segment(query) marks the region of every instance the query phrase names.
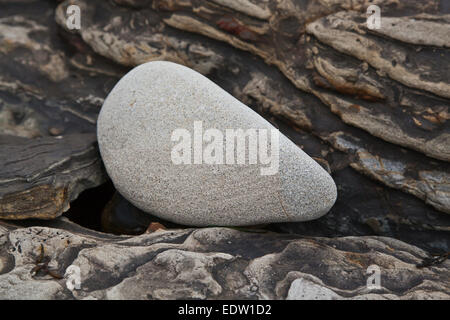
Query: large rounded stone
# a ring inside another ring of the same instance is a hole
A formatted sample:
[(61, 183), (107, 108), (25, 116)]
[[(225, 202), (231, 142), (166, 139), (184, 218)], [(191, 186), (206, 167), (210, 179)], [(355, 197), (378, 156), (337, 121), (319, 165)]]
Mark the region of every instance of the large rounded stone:
[[(333, 180), (326, 171), (286, 137), (280, 133), (267, 121), (204, 76), (186, 67), (174, 63), (158, 61), (143, 64), (133, 69), (120, 80), (105, 100), (99, 116), (97, 132), (101, 155), (108, 173), (120, 193), (136, 206), (159, 217), (181, 224), (204, 226), (209, 225), (246, 225), (263, 223), (312, 220), (320, 217), (332, 207), (336, 198), (336, 187)], [(232, 134), (239, 134), (239, 129), (248, 137), (240, 136), (236, 139)]]

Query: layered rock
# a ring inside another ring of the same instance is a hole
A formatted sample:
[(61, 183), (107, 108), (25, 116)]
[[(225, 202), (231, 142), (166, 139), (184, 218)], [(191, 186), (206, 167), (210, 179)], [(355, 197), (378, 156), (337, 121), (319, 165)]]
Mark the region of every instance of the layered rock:
[[(5, 225), (0, 227), (0, 240), (1, 244), (0, 295), (2, 299), (217, 299), (449, 299), (449, 262), (428, 268), (416, 268), (428, 255), (422, 250), (397, 240), (381, 237), (306, 238), (268, 233), (245, 232), (226, 228), (213, 228), (160, 231), (133, 237), (116, 237), (84, 230), (60, 220), (59, 228), (41, 227), (15, 228)], [(79, 267), (80, 289), (69, 290), (66, 284), (71, 278), (70, 274), (59, 280), (56, 275), (64, 275), (69, 266)], [(378, 265), (381, 279), (379, 288), (367, 287), (369, 275), (368, 266)], [(40, 255), (49, 257), (48, 266), (54, 276), (45, 273), (31, 274)], [(41, 255), (41, 243), (45, 252)]]
[[(0, 218), (9, 219), (41, 218), (50, 219), (59, 216), (69, 209), (71, 203), (83, 190), (97, 186), (107, 180), (98, 151), (95, 132), (97, 115), (104, 98), (125, 69), (111, 63), (97, 55), (85, 45), (80, 42), (72, 42), (72, 47), (57, 35), (59, 29), (53, 20), (54, 9), (50, 3), (29, 2), (10, 7), (5, 3), (0, 16), (0, 67), (2, 71), (0, 78), (0, 160), (1, 164), (0, 183)], [(29, 9), (22, 11), (22, 5)]]
[(1, 150), (0, 157), (0, 219), (23, 219), (32, 218), (51, 219), (59, 216), (69, 208), (69, 203), (78, 197), (79, 193), (86, 189), (94, 187), (104, 182), (106, 177), (99, 157), (95, 134), (74, 134), (65, 136), (30, 139), (13, 136), (0, 135), (0, 146)]

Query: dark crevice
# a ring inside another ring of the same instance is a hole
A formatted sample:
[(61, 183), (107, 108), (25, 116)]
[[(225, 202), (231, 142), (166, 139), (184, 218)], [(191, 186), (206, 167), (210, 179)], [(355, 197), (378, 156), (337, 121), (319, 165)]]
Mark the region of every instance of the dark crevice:
[(102, 231), (101, 220), (101, 214), (108, 201), (113, 197), (115, 190), (112, 182), (110, 181), (97, 187), (85, 190), (70, 205), (70, 209), (63, 215), (73, 222), (82, 226), (96, 231)]
[(100, 186), (83, 191), (71, 204), (71, 208), (63, 215), (73, 222), (85, 228), (101, 232), (119, 235), (136, 235), (143, 234), (148, 228), (152, 229), (161, 227), (166, 228), (182, 228), (186, 227), (159, 218), (143, 211), (133, 205), (117, 192), (112, 182), (108, 181)]

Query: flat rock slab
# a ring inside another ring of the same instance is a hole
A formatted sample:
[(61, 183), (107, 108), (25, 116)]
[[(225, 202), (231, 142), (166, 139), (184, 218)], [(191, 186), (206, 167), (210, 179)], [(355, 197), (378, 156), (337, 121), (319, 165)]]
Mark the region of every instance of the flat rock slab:
[[(105, 100), (99, 116), (97, 129), (100, 151), (108, 173), (118, 191), (139, 208), (173, 222), (189, 225), (248, 225), (261, 223), (306, 221), (318, 218), (328, 212), (336, 200), (336, 186), (327, 172), (290, 140), (263, 118), (208, 79), (190, 68), (169, 62), (157, 61), (138, 66), (122, 78)], [(242, 136), (236, 136), (240, 129)]]
[(89, 133), (85, 134), (75, 134), (57, 137), (46, 137), (31, 139), (13, 136), (0, 135), (0, 219), (25, 219), (30, 218), (51, 219), (59, 216), (69, 209), (69, 203), (75, 199), (84, 189), (95, 187), (107, 180), (100, 160), (95, 134)]

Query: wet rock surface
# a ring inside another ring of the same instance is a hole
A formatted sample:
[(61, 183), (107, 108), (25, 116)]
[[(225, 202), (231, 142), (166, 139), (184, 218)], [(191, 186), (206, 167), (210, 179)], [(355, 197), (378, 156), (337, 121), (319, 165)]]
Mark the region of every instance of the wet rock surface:
[[(0, 171), (0, 216), (21, 219), (25, 213), (42, 214), (48, 218), (60, 215), (81, 192), (102, 182), (100, 160), (88, 138), (81, 143), (58, 144), (58, 135), (67, 141), (83, 134), (95, 134), (97, 116), (104, 99), (118, 80), (133, 66), (152, 60), (168, 60), (186, 65), (202, 73), (269, 120), (328, 171), (336, 182), (339, 196), (331, 212), (317, 221), (270, 225), (263, 228), (279, 232), (258, 234), (226, 229), (205, 229), (211, 238), (220, 238), (221, 230), (231, 231), (243, 249), (234, 248), (229, 235), (223, 237), (232, 244), (217, 241), (207, 245), (183, 243), (204, 229), (166, 231), (153, 240), (154, 233), (131, 238), (100, 233), (75, 225), (63, 217), (51, 220), (11, 220), (2, 226), (1, 266), (0, 294), (7, 298), (132, 297), (126, 288), (136, 283), (138, 298), (215, 297), (300, 298), (305, 293), (299, 290), (307, 285), (310, 297), (379, 298), (449, 298), (448, 261), (436, 267), (416, 269), (415, 264), (431, 253), (448, 252), (450, 243), (448, 137), (448, 75), (449, 43), (444, 31), (448, 24), (449, 8), (445, 0), (376, 1), (383, 9), (386, 25), (380, 30), (366, 30), (364, 12), (371, 1), (294, 1), (240, 2), (248, 5), (237, 7), (226, 1), (77, 1), (83, 13), (81, 30), (67, 30), (64, 13), (69, 1), (3, 1), (0, 13), (0, 123), (1, 142), (0, 157), (4, 163), (26, 154), (31, 157), (15, 176), (16, 182), (12, 188), (10, 171)], [(118, 248), (129, 247), (132, 264), (122, 260), (116, 273), (111, 273), (107, 262), (102, 262), (105, 268), (84, 270), (85, 287), (75, 296), (64, 286), (65, 280), (43, 274), (45, 279), (33, 279), (29, 273), (34, 266), (45, 238), (51, 245), (44, 245), (46, 255), (67, 250), (65, 255), (52, 258), (48, 269), (62, 272), (76, 259), (87, 267), (103, 252), (113, 252)], [(192, 285), (192, 268), (180, 269), (180, 278), (172, 271), (169, 281), (152, 278), (146, 271), (169, 270), (166, 262), (174, 256), (192, 266), (197, 261), (203, 283)], [(367, 266), (374, 262), (390, 275), (381, 292), (364, 292)], [(35, 180), (26, 181), (35, 173), (44, 179), (37, 185), (47, 185), (49, 192), (36, 193), (36, 201), (18, 202), (7, 194), (33, 194)], [(14, 154), (5, 151), (22, 146), (38, 146), (52, 155), (48, 166), (28, 147)], [(48, 202), (60, 186), (70, 191), (62, 202)], [(55, 236), (57, 232), (77, 244), (74, 249)], [(51, 146), (40, 146), (39, 137), (52, 141)], [(161, 252), (156, 249), (158, 243), (169, 243)], [(164, 290), (161, 280), (171, 283), (170, 290)], [(112, 207), (124, 211), (126, 207), (113, 202)], [(74, 150), (89, 150), (80, 158)], [(68, 167), (74, 179), (65, 180)], [(418, 32), (409, 32), (413, 20)], [(61, 167), (57, 159), (68, 160)], [(332, 272), (342, 270), (340, 278)], [(19, 251), (17, 240), (24, 241)], [(130, 232), (129, 226), (119, 232)], [(256, 259), (255, 268), (248, 267)], [(233, 269), (222, 269), (229, 264)]]

